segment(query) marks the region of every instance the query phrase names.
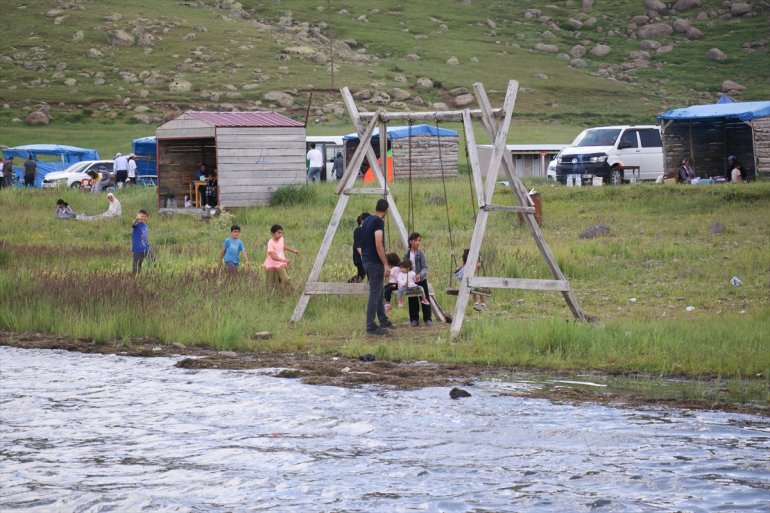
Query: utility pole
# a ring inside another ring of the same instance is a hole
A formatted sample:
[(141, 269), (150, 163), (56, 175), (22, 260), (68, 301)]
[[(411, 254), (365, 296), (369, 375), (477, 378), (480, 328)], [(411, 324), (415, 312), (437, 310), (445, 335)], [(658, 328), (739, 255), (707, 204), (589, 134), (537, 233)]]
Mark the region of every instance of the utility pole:
[(334, 88), (334, 64), (333, 41), (331, 35), (331, 15), (332, 17), (331, 8), (331, 0), (327, 0), (328, 22), (329, 31), (330, 51), (330, 65), (331, 83), (331, 87)]

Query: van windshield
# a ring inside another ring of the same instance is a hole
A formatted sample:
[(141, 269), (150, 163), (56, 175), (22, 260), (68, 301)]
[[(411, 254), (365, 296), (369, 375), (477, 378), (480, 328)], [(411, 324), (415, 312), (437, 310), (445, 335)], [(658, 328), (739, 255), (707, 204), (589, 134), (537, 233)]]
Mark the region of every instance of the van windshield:
[(613, 146), (622, 130), (618, 128), (606, 129), (588, 129), (583, 131), (576, 139), (571, 146), (581, 147), (592, 146)]

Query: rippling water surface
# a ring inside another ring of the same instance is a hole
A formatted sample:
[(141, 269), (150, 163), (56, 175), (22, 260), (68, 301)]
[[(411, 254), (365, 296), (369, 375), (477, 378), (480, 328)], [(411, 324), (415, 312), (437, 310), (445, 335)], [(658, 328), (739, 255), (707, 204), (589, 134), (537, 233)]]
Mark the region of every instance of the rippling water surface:
[(306, 385), (254, 371), (189, 370), (173, 368), (173, 360), (77, 354), (1, 347), (0, 356), (0, 512), (239, 512), (244, 511), (347, 512), (680, 511), (767, 511), (770, 498), (770, 423), (767, 419), (741, 415), (671, 410), (630, 410), (588, 405), (570, 406), (504, 395), (512, 388), (532, 385), (509, 383), (480, 383), (468, 389), (474, 396), (453, 402), (444, 387), (405, 391), (378, 388), (350, 389)]

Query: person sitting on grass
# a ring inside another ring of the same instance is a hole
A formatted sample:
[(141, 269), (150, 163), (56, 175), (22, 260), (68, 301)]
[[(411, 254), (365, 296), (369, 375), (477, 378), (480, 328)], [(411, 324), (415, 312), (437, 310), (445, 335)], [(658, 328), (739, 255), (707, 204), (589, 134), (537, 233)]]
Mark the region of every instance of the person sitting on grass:
[(92, 220), (108, 218), (118, 217), (122, 215), (122, 208), (120, 203), (113, 193), (108, 193), (107, 198), (109, 203), (107, 211), (103, 213), (92, 216), (88, 216), (83, 214), (78, 215), (76, 219), (81, 220)]
[(416, 273), (412, 270), (413, 265), (410, 259), (404, 259), (398, 264), (400, 269), (397, 277), (398, 283), (397, 296), (398, 294), (398, 306), (403, 308), (403, 298), (407, 293), (416, 294), (419, 298), (422, 305), (430, 305), (423, 288), (417, 285), (416, 278)]
[(72, 219), (76, 217), (70, 205), (62, 199), (57, 200), (57, 208), (56, 212), (58, 219)]
[(243, 242), (240, 238), (241, 227), (235, 224), (230, 227), (231, 235), (224, 241), (219, 259), (220, 265), (225, 267), (229, 272), (236, 272), (240, 264), (240, 255), (243, 255), (244, 264), (248, 265), (248, 258), (245, 246)]

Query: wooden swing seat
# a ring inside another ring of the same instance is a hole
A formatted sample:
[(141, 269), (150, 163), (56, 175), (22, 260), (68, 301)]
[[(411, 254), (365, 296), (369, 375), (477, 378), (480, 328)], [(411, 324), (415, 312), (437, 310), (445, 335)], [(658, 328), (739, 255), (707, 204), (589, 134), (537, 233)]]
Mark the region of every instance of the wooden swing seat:
[[(472, 288), (470, 293), (486, 297), (492, 296), (492, 292), (491, 289), (485, 288)], [(459, 295), (459, 288), (448, 288), (444, 290), (446, 294), (455, 296)]]

